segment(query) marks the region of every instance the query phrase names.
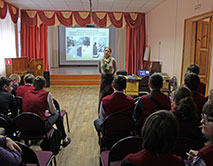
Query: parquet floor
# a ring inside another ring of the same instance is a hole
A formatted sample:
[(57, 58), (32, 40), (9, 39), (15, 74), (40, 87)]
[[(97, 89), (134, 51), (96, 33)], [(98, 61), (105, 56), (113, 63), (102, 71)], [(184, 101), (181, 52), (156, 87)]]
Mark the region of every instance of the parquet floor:
[[(99, 166), (99, 153), (98, 138), (95, 130), (93, 125), (93, 121), (98, 118), (98, 104), (99, 90), (99, 86), (92, 86), (90, 87), (51, 87), (46, 89), (51, 92), (53, 97), (59, 102), (61, 109), (65, 109), (67, 111), (69, 116), (70, 132), (68, 135), (72, 139), (72, 143), (68, 146), (60, 151), (57, 156), (57, 160), (58, 166)], [(64, 124), (66, 128), (66, 123), (64, 120)]]

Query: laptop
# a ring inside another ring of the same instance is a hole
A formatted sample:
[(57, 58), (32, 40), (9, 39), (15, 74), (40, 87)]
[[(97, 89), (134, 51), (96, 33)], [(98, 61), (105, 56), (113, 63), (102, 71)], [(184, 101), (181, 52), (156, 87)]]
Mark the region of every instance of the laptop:
[(146, 76), (150, 76), (150, 71), (148, 70), (139, 70), (139, 72), (138, 76), (142, 78)]

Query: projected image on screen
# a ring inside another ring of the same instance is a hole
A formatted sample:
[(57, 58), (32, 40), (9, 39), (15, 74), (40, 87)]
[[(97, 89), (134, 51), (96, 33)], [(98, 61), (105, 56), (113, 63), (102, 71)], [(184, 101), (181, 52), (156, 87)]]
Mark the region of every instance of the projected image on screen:
[(97, 60), (103, 57), (104, 53), (104, 49), (109, 45), (109, 29), (105, 28), (66, 28), (65, 35), (66, 33), (66, 60)]

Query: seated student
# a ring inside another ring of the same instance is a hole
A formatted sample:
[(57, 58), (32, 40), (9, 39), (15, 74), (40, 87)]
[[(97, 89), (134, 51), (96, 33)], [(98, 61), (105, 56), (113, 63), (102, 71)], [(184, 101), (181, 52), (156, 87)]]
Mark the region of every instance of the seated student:
[(30, 74), (26, 74), (24, 77), (24, 85), (18, 87), (16, 91), (16, 96), (18, 96), (23, 97), (25, 92), (29, 90), (33, 90), (34, 89), (33, 84), (34, 79), (35, 79), (34, 75)]
[(0, 134), (0, 165), (5, 166), (19, 166), (21, 162), (22, 158), (21, 160), (21, 152), (22, 152), (20, 147), (12, 140), (8, 137), (2, 136)]
[[(199, 75), (200, 70), (199, 66), (198, 66), (194, 64), (193, 64), (188, 67), (186, 72), (189, 73), (194, 73), (198, 75)], [(205, 95), (206, 84), (201, 82), (200, 83), (198, 87), (198, 90), (197, 91), (202, 94)]]
[(14, 118), (17, 115), (18, 111), (16, 102), (15, 97), (11, 94), (12, 88), (12, 80), (8, 78), (4, 77), (1, 77), (0, 80), (0, 113), (4, 114), (6, 116), (10, 119)]
[[(63, 145), (64, 147), (71, 143), (71, 139), (69, 138), (66, 139), (66, 135), (63, 123), (63, 120), (61, 116), (60, 115), (60, 110), (57, 111), (53, 103), (53, 101), (51, 93), (45, 90), (44, 89), (46, 85), (46, 81), (44, 77), (40, 76), (37, 76), (35, 79), (33, 84), (34, 88), (33, 90), (30, 90), (26, 92), (25, 93), (22, 100), (22, 106), (23, 112), (32, 112), (37, 114), (44, 120), (47, 127), (47, 129), (51, 129), (53, 124), (56, 124), (57, 127), (60, 132), (61, 132), (63, 141)], [(52, 116), (47, 117), (45, 116), (45, 112), (48, 107)]]
[(200, 80), (197, 74), (191, 73), (186, 73), (185, 76), (184, 81), (184, 85), (190, 89), (192, 94), (192, 97), (197, 107), (197, 114), (199, 118), (200, 121), (201, 117), (201, 115), (200, 117), (202, 110), (202, 108), (206, 101), (206, 99), (203, 95), (198, 92), (198, 87), (200, 83)]
[(9, 77), (12, 81), (12, 88), (13, 86), (12, 95), (13, 93), (16, 97), (16, 91), (18, 87), (21, 80), (20, 76), (18, 74), (14, 73), (9, 76)]
[(201, 119), (202, 127), (202, 132), (209, 141), (205, 144), (205, 146), (198, 151), (192, 150), (189, 151), (189, 159), (191, 158), (193, 159), (192, 166), (212, 166), (213, 164), (213, 157), (212, 159), (213, 153), (213, 101), (209, 101), (204, 105), (202, 113), (202, 121)]
[(141, 133), (142, 138), (143, 142), (142, 145), (143, 149), (140, 151), (136, 153), (127, 155), (121, 165), (124, 166), (129, 166), (131, 165), (138, 166), (185, 166), (184, 162), (182, 158), (175, 155), (172, 155), (171, 152), (175, 143), (178, 133), (178, 127), (176, 119), (174, 115), (170, 112), (165, 110), (161, 110), (153, 113), (147, 118), (143, 126)]
[(192, 98), (191, 92), (187, 87), (181, 86), (174, 91), (173, 100), (172, 105), (173, 103), (172, 112), (176, 117), (178, 121), (179, 127), (179, 137), (183, 137), (188, 138), (194, 142), (194, 145), (196, 145), (198, 149), (202, 147), (203, 145), (204, 139), (203, 141), (203, 136), (199, 128), (200, 125), (198, 117), (196, 112), (197, 108)]
[(133, 117), (136, 123), (136, 127), (138, 134), (140, 134), (141, 128), (146, 118), (152, 113), (158, 110), (162, 110), (162, 109), (166, 110), (170, 110), (171, 108), (171, 104), (169, 96), (165, 95), (166, 94), (161, 93), (160, 89), (162, 88), (163, 83), (163, 79), (161, 75), (159, 74), (153, 74), (149, 79), (149, 87), (151, 91), (149, 95), (147, 95), (141, 96), (141, 97), (136, 104)]
[(133, 111), (134, 107), (134, 99), (124, 94), (123, 91), (126, 87), (126, 79), (125, 77), (121, 75), (117, 75), (113, 80), (112, 85), (113, 90), (114, 88), (114, 93), (103, 98), (101, 104), (100, 103), (99, 119), (95, 120), (94, 123), (95, 127), (98, 132), (101, 130), (101, 125), (106, 117), (111, 114), (117, 112), (123, 112), (129, 115), (130, 116), (132, 116)]

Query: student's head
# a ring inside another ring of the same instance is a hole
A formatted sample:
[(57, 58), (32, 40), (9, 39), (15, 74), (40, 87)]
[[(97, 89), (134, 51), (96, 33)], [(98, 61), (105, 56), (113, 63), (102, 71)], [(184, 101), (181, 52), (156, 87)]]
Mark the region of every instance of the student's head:
[(184, 86), (182, 86), (178, 87), (174, 92), (173, 95), (173, 99), (176, 105), (179, 105), (180, 100), (187, 97), (191, 97), (192, 95), (190, 89)]
[(112, 84), (113, 88), (119, 91), (123, 91), (126, 87), (126, 78), (125, 77), (121, 75), (116, 75), (118, 76), (114, 77)]
[(24, 77), (24, 82), (26, 83), (33, 84), (34, 79), (35, 79), (34, 75), (30, 74), (26, 74)]
[(170, 154), (174, 145), (176, 138), (178, 134), (178, 128), (177, 121), (173, 113), (170, 112), (165, 110), (161, 110), (153, 113), (147, 118), (142, 128), (141, 137), (142, 135), (143, 143), (143, 148), (144, 148), (149, 151), (149, 152), (157, 155)]
[(161, 75), (159, 74), (152, 74), (150, 78), (149, 79), (149, 86), (154, 90), (160, 90), (162, 87), (163, 83), (163, 79)]
[(45, 88), (46, 84), (46, 79), (45, 78), (41, 76), (37, 76), (34, 80), (33, 85), (36, 90), (40, 90), (44, 88)]
[(14, 73), (10, 75), (9, 78), (18, 83), (22, 80), (21, 79), (19, 75), (15, 73)]
[(200, 79), (198, 75), (194, 73), (186, 73), (185, 76), (184, 80), (184, 84), (192, 91), (197, 91), (200, 83)]
[(213, 90), (212, 88), (209, 92), (208, 100), (212, 100), (213, 102)]
[(209, 101), (205, 103), (203, 107), (202, 114), (202, 121), (201, 119), (202, 127), (202, 132), (205, 136), (207, 138), (210, 140), (211, 144), (213, 144), (213, 101)]
[(180, 118), (183, 120), (193, 120), (197, 116), (196, 113), (197, 108), (194, 102), (192, 97), (191, 92), (188, 87), (181, 86), (175, 90), (174, 93), (173, 98), (174, 106), (175, 104), (177, 108), (176, 109), (179, 114), (180, 114)]
[(4, 77), (1, 77), (0, 80), (0, 90), (4, 90), (10, 93), (11, 92), (13, 88), (12, 87), (12, 79)]
[(192, 73), (199, 74), (200, 70), (199, 66), (198, 66), (194, 64), (190, 65), (187, 69), (187, 73)]

